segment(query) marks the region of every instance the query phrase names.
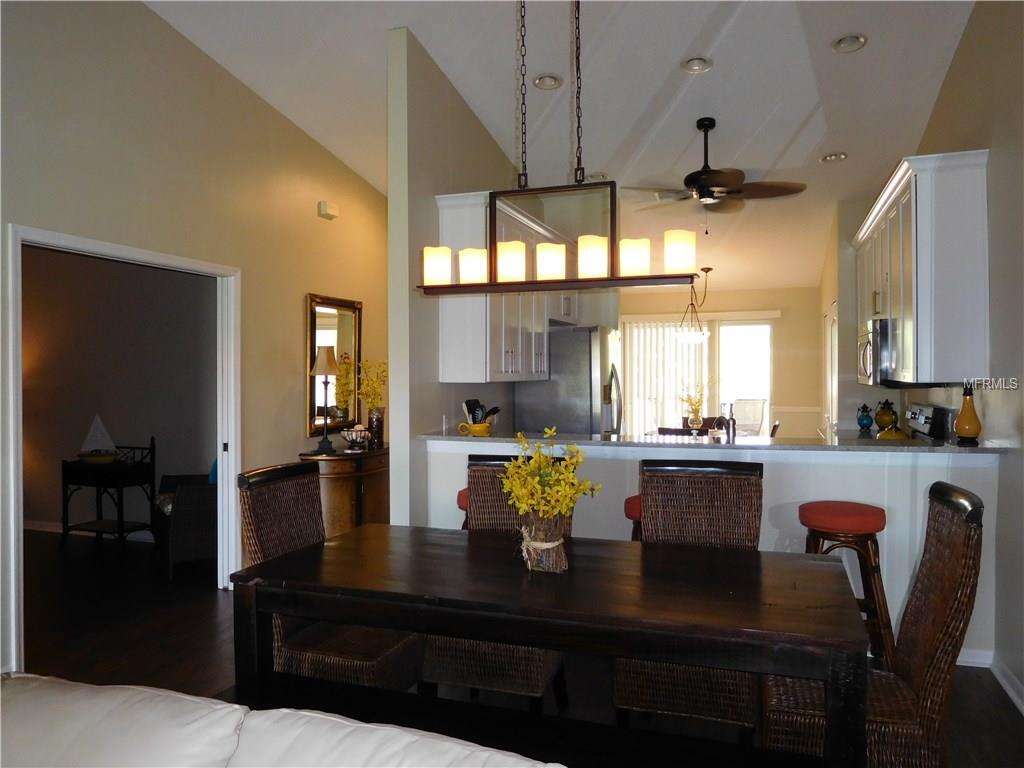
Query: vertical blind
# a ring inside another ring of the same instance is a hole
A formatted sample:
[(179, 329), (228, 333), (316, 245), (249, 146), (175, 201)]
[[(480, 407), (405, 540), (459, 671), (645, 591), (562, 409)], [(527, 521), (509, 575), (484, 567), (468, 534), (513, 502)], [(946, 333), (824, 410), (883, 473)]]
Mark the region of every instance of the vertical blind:
[[(689, 416), (689, 408), (679, 399), (682, 394), (695, 392), (698, 386), (702, 386), (707, 394), (707, 343), (687, 341), (681, 332), (678, 320), (660, 320), (630, 319), (624, 317), (622, 321), (624, 374), (623, 390), (623, 433), (636, 436), (655, 432), (658, 426), (681, 427), (683, 418)], [(705, 401), (705, 416), (708, 407)]]

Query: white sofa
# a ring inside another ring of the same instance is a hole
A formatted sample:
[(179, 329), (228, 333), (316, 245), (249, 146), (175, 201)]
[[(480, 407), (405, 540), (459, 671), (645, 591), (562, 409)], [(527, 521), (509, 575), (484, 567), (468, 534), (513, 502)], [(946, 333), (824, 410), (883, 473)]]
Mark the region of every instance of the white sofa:
[(19, 766), (376, 766), (485, 766), (489, 768), (545, 765), (514, 754), (494, 750), (435, 734), (385, 725), (368, 724), (319, 712), (288, 710), (251, 711), (248, 707), (156, 689), (132, 686), (94, 686), (51, 678), (17, 674), (3, 678), (1, 693), (2, 727), (0, 731), (0, 762), (5, 768)]

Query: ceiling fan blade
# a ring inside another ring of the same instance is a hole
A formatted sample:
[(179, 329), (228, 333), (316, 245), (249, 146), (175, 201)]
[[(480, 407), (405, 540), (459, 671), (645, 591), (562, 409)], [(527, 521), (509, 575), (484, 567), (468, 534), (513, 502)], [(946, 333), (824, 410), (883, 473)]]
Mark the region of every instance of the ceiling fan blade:
[(689, 198), (678, 198), (676, 199), (667, 199), (648, 205), (639, 208), (633, 209), (633, 213), (637, 213), (654, 209), (658, 209), (665, 208), (673, 203), (680, 202)]
[(721, 198), (718, 202), (706, 204), (702, 206), (705, 211), (712, 213), (735, 213), (741, 211), (745, 206), (745, 201), (737, 197)]
[(806, 184), (794, 182), (777, 182), (766, 181), (762, 182), (754, 182), (743, 184), (739, 187), (739, 192), (742, 197), (748, 199), (760, 199), (787, 196), (797, 194), (806, 189)]

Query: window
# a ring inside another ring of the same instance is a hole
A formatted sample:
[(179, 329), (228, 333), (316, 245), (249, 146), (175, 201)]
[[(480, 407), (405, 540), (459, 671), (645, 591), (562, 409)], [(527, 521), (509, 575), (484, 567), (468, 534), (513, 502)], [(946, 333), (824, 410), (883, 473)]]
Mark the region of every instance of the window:
[(720, 322), (718, 329), (718, 397), (726, 410), (729, 404), (734, 404), (734, 414), (738, 431), (754, 435), (767, 434), (770, 409), (771, 385), (771, 325), (764, 323), (740, 323)]
[(656, 431), (659, 426), (682, 427), (683, 418), (689, 415), (687, 407), (679, 399), (684, 392), (694, 392), (699, 384), (707, 393), (708, 347), (707, 343), (691, 343), (686, 341), (681, 333), (678, 320), (653, 320), (623, 318), (624, 405), (623, 434), (642, 435)]

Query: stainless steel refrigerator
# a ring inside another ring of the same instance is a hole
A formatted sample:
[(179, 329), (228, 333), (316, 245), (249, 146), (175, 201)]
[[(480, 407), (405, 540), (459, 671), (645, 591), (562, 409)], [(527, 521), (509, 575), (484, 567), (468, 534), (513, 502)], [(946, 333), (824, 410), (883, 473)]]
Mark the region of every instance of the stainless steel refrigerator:
[(620, 346), (618, 331), (602, 326), (552, 328), (549, 333), (548, 366), (550, 373), (549, 381), (516, 382), (514, 419), (516, 431), (541, 432), (546, 426), (556, 426), (560, 434), (618, 434), (622, 424), (622, 394), (619, 376)]

